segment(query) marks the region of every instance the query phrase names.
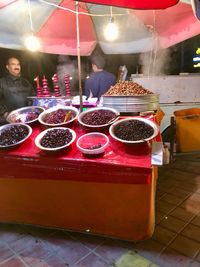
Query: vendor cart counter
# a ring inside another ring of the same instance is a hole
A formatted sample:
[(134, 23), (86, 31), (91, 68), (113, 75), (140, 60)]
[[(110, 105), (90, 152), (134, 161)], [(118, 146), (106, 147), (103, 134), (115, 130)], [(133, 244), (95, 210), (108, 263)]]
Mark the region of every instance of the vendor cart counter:
[[(155, 203), (156, 169), (151, 164), (151, 143), (146, 143), (126, 146), (114, 140), (109, 135), (110, 142), (104, 154), (100, 157), (93, 158), (84, 156), (77, 150), (75, 141), (68, 149), (59, 154), (45, 154), (37, 149), (34, 143), (34, 139), (41, 130), (39, 126), (36, 125), (30, 138), (21, 145), (13, 150), (6, 150), (0, 151), (0, 160), (1, 164), (0, 173), (0, 222), (22, 223), (42, 226), (59, 228), (82, 232), (86, 232), (129, 240), (142, 240), (151, 236), (154, 229), (154, 223), (155, 213), (154, 209)], [(77, 134), (77, 138), (85, 132), (76, 123), (73, 127)]]

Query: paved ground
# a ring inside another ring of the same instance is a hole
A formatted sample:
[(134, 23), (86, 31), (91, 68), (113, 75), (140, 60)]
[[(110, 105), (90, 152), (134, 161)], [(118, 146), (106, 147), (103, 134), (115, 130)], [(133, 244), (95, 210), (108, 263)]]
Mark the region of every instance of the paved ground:
[(156, 203), (156, 226), (154, 234), (152, 238), (148, 240), (136, 243), (97, 237), (57, 230), (45, 229), (22, 225), (16, 225), (0, 224), (0, 267), (64, 267), (68, 266), (73, 267), (142, 267), (154, 267), (158, 266), (165, 267), (200, 267), (200, 154), (189, 155), (178, 155), (174, 164), (159, 168), (159, 176), (157, 188)]

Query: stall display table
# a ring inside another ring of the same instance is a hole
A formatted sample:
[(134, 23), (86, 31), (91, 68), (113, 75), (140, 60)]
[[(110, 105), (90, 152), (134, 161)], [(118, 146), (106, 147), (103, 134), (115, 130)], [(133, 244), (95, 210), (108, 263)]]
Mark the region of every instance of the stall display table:
[[(1, 166), (0, 171), (0, 193), (1, 197), (0, 206), (0, 222), (23, 223), (47, 227), (60, 228), (74, 231), (85, 232), (128, 240), (142, 240), (151, 236), (154, 230), (155, 208), (156, 168), (151, 166), (151, 143), (145, 143), (134, 145), (125, 145), (112, 139), (106, 131), (110, 141), (104, 154), (99, 157), (87, 157), (81, 154), (78, 150), (75, 141), (69, 148), (58, 154), (46, 154), (40, 151), (35, 145), (34, 141), (36, 136), (42, 130), (39, 124), (33, 127), (33, 132), (30, 138), (18, 147), (11, 150), (0, 150), (0, 157)], [(77, 134), (77, 138), (86, 131), (79, 126), (76, 121), (73, 128)]]

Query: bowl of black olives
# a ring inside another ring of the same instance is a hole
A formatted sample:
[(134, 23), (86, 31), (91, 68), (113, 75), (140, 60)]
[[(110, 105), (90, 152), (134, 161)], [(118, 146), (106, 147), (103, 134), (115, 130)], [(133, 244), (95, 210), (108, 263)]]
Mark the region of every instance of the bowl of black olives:
[(6, 119), (9, 123), (20, 123), (31, 124), (37, 121), (39, 116), (45, 109), (39, 106), (28, 106), (26, 107), (21, 108), (11, 111), (13, 112), (10, 112)]
[(32, 133), (32, 129), (29, 125), (21, 123), (14, 123), (10, 124), (7, 124), (0, 127), (0, 149), (12, 148), (17, 146), (21, 144), (27, 139), (29, 138), (29, 137)]
[(82, 112), (79, 114), (78, 119), (79, 124), (85, 128), (91, 130), (98, 130), (107, 128), (119, 118), (120, 113), (116, 110), (112, 108), (106, 107), (95, 107), (97, 108), (92, 108)]
[(69, 106), (55, 106), (44, 111), (39, 115), (38, 119), (41, 124), (46, 128), (57, 127), (61, 127), (65, 126), (67, 127), (77, 119), (79, 112), (75, 107)]
[(41, 150), (48, 152), (56, 152), (61, 151), (65, 149), (71, 145), (75, 140), (76, 139), (76, 135), (75, 131), (69, 128), (63, 127), (53, 127), (55, 128), (50, 128), (43, 131), (35, 138), (35, 145)]
[(123, 143), (130, 144), (146, 142), (152, 139), (158, 135), (159, 131), (157, 124), (150, 120), (144, 118), (138, 117), (133, 117), (135, 118), (130, 118), (122, 119), (116, 122), (110, 126), (109, 131), (110, 134), (112, 138)]

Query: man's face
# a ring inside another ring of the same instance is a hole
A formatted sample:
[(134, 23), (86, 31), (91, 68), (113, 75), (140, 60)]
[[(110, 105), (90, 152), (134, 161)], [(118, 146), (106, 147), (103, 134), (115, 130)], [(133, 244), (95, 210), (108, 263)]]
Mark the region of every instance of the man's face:
[(10, 74), (14, 75), (15, 76), (19, 76), (21, 71), (21, 68), (19, 60), (15, 58), (10, 58), (8, 64), (7, 63), (6, 67)]

